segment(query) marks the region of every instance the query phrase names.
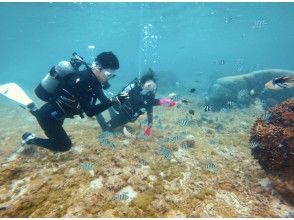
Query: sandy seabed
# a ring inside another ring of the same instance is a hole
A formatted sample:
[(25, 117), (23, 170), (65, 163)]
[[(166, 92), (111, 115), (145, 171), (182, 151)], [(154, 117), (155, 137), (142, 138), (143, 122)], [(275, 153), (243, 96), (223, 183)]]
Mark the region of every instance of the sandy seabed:
[[(271, 187), (271, 183), (257, 161), (252, 157), (249, 141), (250, 130), (254, 122), (263, 112), (259, 105), (253, 105), (245, 109), (232, 108), (227, 111), (205, 113), (199, 100), (195, 99), (193, 103), (172, 108), (160, 107), (154, 108), (155, 119), (151, 138), (144, 138), (139, 135), (135, 138), (126, 137), (122, 134), (115, 134), (106, 138), (113, 144), (105, 145), (99, 142), (101, 131), (95, 119), (85, 118), (66, 119), (64, 127), (72, 139), (73, 146), (70, 151), (63, 153), (54, 153), (42, 148), (34, 146), (21, 153), (16, 153), (22, 135), (25, 131), (29, 131), (41, 137), (45, 137), (34, 117), (24, 110), (10, 103), (1, 102), (0, 109), (1, 116), (0, 149), (0, 217), (286, 217), (294, 214), (294, 208), (285, 202)], [(146, 126), (144, 123), (145, 115), (134, 123), (130, 123), (128, 130), (134, 132), (143, 131)], [(188, 113), (189, 109), (195, 109), (195, 116)]]

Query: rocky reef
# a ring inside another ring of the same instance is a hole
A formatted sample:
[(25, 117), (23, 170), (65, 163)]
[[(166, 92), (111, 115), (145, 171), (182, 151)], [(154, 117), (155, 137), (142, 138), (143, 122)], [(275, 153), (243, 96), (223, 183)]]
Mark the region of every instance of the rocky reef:
[[(270, 182), (265, 172), (251, 154), (249, 146), (249, 134), (257, 116), (265, 111), (255, 104), (244, 110), (233, 108), (218, 112), (204, 112), (203, 108), (198, 107), (201, 100), (187, 96), (194, 102), (172, 108), (154, 107), (154, 119), (151, 137), (141, 136), (147, 125), (145, 114), (134, 123), (129, 123), (129, 131), (134, 134), (139, 133), (136, 138), (126, 136), (120, 132), (105, 133), (100, 130), (95, 119), (90, 118), (66, 120), (64, 125), (73, 142), (73, 146), (69, 152), (55, 153), (33, 145), (31, 151), (19, 153), (15, 149), (24, 131), (31, 131), (37, 136), (44, 137), (43, 132), (30, 114), (11, 106), (0, 106), (0, 113), (6, 117), (0, 117), (0, 123), (5, 126), (0, 135), (0, 217), (149, 217), (289, 217), (293, 216), (294, 208), (280, 200), (277, 194), (272, 195)], [(189, 109), (195, 109), (195, 115), (189, 115)], [(168, 95), (160, 93), (160, 98)]]
[(269, 176), (274, 188), (288, 201), (294, 205), (294, 97), (272, 108), (261, 118), (256, 121), (252, 129), (250, 138), (252, 149), (252, 153)]
[(264, 90), (265, 83), (271, 80), (276, 77), (287, 76), (294, 76), (294, 72), (289, 70), (275, 69), (267, 69), (251, 72), (246, 74), (223, 77), (216, 80), (209, 89), (208, 93), (207, 102), (213, 106), (215, 110), (219, 109), (226, 105), (228, 101), (232, 101), (238, 104), (247, 106), (254, 101), (256, 97), (264, 101), (268, 106), (272, 106), (292, 97), (294, 92), (294, 89), (287, 89), (279, 91)]

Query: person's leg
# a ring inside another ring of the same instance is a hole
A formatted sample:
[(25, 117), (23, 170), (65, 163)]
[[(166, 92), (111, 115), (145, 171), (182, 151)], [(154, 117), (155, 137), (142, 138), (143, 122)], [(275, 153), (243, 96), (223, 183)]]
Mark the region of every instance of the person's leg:
[(115, 108), (113, 107), (111, 107), (108, 109), (111, 117), (112, 118), (116, 117), (119, 113), (120, 115), (119, 110), (115, 110)]
[[(107, 131), (112, 130), (109, 126), (104, 117), (102, 114), (103, 113), (98, 113), (100, 114), (96, 114), (96, 119), (98, 123), (102, 129), (103, 131)], [(112, 107), (108, 108), (107, 111), (108, 111), (110, 116), (110, 120), (108, 121), (110, 121), (114, 118), (118, 116), (120, 114), (119, 111), (116, 110)]]
[(47, 104), (44, 105), (34, 114), (40, 126), (43, 130), (45, 134), (49, 139), (38, 138), (34, 138), (28, 141), (27, 144), (33, 144), (55, 151), (62, 152), (67, 151), (71, 148), (72, 144), (70, 139), (66, 133), (62, 126), (64, 118), (60, 118), (56, 117), (58, 116), (56, 109), (51, 105), (47, 103)]
[(98, 123), (103, 131), (107, 130), (108, 127), (107, 126), (106, 120), (105, 119), (101, 113), (97, 114), (96, 115), (96, 119)]
[(116, 114), (112, 119), (107, 122), (107, 127), (109, 131), (110, 129), (110, 131), (129, 122), (130, 122), (129, 116), (128, 115), (123, 113), (124, 112), (119, 112), (119, 114)]

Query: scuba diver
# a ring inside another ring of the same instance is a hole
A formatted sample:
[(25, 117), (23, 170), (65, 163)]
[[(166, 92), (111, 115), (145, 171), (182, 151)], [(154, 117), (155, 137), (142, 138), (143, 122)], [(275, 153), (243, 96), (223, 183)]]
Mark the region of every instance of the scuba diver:
[(112, 131), (116, 128), (125, 124), (129, 122), (133, 122), (141, 115), (147, 112), (148, 125), (144, 133), (147, 137), (151, 135), (151, 129), (153, 121), (153, 106), (164, 105), (170, 107), (174, 106), (175, 102), (170, 99), (155, 99), (155, 95), (157, 88), (155, 74), (150, 68), (139, 80), (136, 78), (127, 86), (122, 89), (122, 92), (125, 92), (129, 94), (129, 99), (121, 105), (115, 105), (108, 109), (111, 119), (107, 122), (102, 114), (98, 113), (96, 116), (97, 121), (102, 129), (108, 131)]
[[(35, 94), (42, 100), (46, 102), (39, 110), (32, 101), (26, 106), (29, 110), (36, 118), (40, 126), (43, 130), (48, 139), (39, 138), (28, 132), (24, 133), (22, 137), (22, 145), (35, 145), (43, 147), (53, 151), (62, 152), (68, 151), (71, 147), (72, 143), (69, 137), (63, 128), (63, 123), (65, 118), (73, 118), (74, 115), (79, 115), (82, 119), (84, 112), (87, 116), (91, 117), (98, 113), (103, 111), (115, 104), (120, 105), (124, 103), (128, 98), (128, 94), (121, 93), (110, 99), (105, 96), (103, 89), (107, 88), (111, 85), (107, 82), (115, 76), (114, 71), (119, 69), (119, 62), (115, 54), (111, 52), (101, 52), (95, 59), (91, 67), (80, 56), (75, 53), (70, 61), (60, 61), (57, 65), (53, 66), (47, 75), (35, 89)], [(83, 64), (85, 69), (79, 69)], [(100, 103), (96, 104), (98, 98)]]

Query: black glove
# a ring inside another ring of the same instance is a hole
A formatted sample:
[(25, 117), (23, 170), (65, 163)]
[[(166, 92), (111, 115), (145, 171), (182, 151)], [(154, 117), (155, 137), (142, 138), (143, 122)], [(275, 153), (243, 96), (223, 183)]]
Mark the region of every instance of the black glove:
[(120, 105), (124, 103), (125, 101), (129, 99), (129, 97), (128, 93), (124, 92), (122, 92), (120, 93), (116, 96), (112, 98), (111, 97), (111, 102), (114, 104), (118, 104)]

